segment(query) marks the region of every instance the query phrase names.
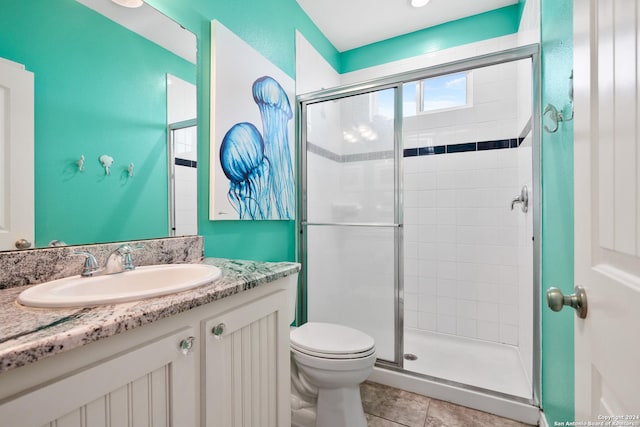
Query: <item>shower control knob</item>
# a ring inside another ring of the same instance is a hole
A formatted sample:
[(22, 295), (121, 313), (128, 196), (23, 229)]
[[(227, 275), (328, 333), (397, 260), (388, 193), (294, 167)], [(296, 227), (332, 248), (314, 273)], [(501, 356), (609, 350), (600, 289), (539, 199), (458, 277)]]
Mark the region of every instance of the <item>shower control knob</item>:
[(565, 305), (570, 306), (576, 310), (576, 315), (580, 318), (584, 319), (587, 315), (587, 297), (584, 288), (576, 286), (573, 294), (567, 295), (565, 297), (560, 289), (553, 287), (549, 288), (546, 293), (547, 302), (550, 309), (557, 312), (561, 310)]
[(528, 189), (526, 185), (524, 185), (521, 190), (521, 193), (514, 198), (513, 199), (511, 203), (511, 210), (514, 210), (516, 204), (520, 204), (522, 212), (527, 213), (528, 211), (529, 200), (528, 193)]

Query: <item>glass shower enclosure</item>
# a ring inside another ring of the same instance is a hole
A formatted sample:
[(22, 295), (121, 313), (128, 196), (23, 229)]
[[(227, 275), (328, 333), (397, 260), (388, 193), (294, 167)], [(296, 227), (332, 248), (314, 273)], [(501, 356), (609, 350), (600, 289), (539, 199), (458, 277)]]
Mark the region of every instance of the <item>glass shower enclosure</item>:
[[(351, 85), (298, 96), (300, 148), (299, 245), (302, 273), (300, 320), (336, 323), (359, 329), (375, 339), (379, 367), (394, 371), (535, 407), (539, 401), (540, 361), (539, 353), (540, 243), (538, 47), (532, 45)], [(528, 210), (513, 200), (525, 190), (529, 198)]]

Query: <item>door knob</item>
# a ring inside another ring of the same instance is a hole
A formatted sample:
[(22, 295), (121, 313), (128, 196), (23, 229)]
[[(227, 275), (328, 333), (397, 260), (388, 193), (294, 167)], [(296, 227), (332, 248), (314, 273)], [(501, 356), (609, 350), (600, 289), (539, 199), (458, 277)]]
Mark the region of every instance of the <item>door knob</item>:
[(587, 315), (587, 300), (586, 291), (581, 286), (576, 286), (573, 294), (567, 295), (563, 295), (562, 291), (555, 287), (551, 287), (546, 291), (547, 302), (550, 309), (557, 312), (561, 310), (565, 305), (573, 307), (576, 311), (576, 315), (580, 318), (584, 319)]
[(15, 243), (15, 247), (18, 249), (26, 249), (31, 247), (31, 242), (23, 238), (22, 239), (18, 239)]

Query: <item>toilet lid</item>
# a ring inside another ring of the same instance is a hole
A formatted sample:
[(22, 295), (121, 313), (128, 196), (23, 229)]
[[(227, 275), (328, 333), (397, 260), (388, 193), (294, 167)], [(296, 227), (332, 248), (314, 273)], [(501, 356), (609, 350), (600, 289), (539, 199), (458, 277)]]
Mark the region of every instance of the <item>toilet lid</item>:
[(375, 344), (374, 340), (368, 335), (358, 330), (348, 327), (340, 325), (325, 323), (309, 322), (291, 331), (290, 336), (291, 344), (301, 350), (318, 354), (331, 355), (349, 355), (361, 353), (369, 353), (373, 348)]

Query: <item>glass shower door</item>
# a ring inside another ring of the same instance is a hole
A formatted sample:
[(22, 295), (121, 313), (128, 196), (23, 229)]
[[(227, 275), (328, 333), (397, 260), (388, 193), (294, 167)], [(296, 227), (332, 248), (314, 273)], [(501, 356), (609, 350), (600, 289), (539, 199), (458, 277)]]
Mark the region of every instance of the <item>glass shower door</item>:
[(396, 87), (339, 97), (303, 105), (303, 155), (302, 240), (308, 321), (337, 323), (361, 330), (375, 339), (378, 359), (397, 364), (401, 353), (398, 302), (399, 288), (399, 260), (400, 217), (397, 194), (399, 149), (397, 144)]

